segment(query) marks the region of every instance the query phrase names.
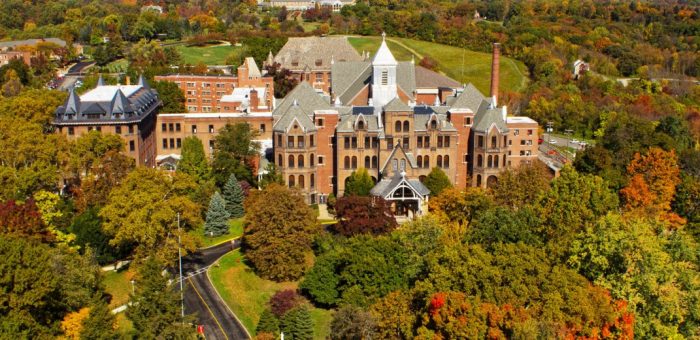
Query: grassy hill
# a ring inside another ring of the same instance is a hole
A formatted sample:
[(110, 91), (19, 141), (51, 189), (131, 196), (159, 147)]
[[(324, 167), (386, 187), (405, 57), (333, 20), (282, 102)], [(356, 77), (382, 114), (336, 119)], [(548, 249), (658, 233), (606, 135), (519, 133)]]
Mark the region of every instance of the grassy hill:
[[(434, 43), (402, 38), (387, 38), (387, 44), (398, 61), (409, 61), (413, 55), (417, 64), (423, 56), (429, 56), (437, 61), (440, 72), (462, 83), (472, 83), (487, 96), (490, 86), (491, 54), (473, 51), (456, 47)], [(500, 62), (500, 81), (501, 91), (518, 91), (523, 90), (528, 80), (526, 67), (522, 62), (502, 56)], [(369, 51), (373, 54), (378, 48), (381, 42), (381, 37), (348, 37), (349, 42), (358, 52)]]
[(221, 65), (225, 64), (226, 58), (230, 55), (236, 55), (237, 59), (241, 59), (244, 48), (230, 45), (219, 45), (198, 47), (194, 46), (178, 45), (174, 48), (181, 54), (182, 63), (195, 65), (201, 62), (207, 65)]

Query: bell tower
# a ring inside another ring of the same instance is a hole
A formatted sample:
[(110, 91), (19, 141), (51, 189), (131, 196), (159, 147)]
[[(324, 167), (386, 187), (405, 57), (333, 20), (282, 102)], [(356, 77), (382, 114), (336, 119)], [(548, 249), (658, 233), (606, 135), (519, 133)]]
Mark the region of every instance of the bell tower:
[(387, 104), (397, 96), (397, 85), (396, 80), (397, 66), (397, 62), (387, 45), (385, 40), (386, 34), (382, 32), (382, 42), (372, 61), (373, 72), (372, 91), (372, 104), (375, 108), (375, 112), (380, 112), (383, 106)]

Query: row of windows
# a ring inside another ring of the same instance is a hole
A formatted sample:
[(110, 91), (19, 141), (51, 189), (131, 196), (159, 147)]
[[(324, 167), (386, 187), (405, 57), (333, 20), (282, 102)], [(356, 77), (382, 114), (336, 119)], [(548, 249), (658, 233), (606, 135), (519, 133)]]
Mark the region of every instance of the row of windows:
[[(374, 169), (378, 168), (378, 156), (365, 156), (364, 163), (364, 167), (367, 169)], [(357, 169), (358, 165), (358, 160), (356, 156), (348, 157), (350, 156), (345, 156), (344, 161), (344, 169)]]
[[(306, 139), (305, 136), (287, 136), (287, 143), (286, 148), (295, 148), (295, 144), (297, 148), (304, 148)], [(315, 146), (315, 140), (314, 135), (309, 135), (308, 139), (310, 148)], [(278, 133), (277, 138), (277, 145), (282, 146), (282, 135)], [(261, 132), (265, 132), (265, 125), (261, 123), (260, 128)], [(296, 144), (294, 143), (296, 139)]]
[[(529, 129), (528, 128), (527, 133), (528, 136), (533, 135), (533, 129)], [(515, 136), (519, 135), (519, 129), (514, 129), (513, 135), (514, 134)]]
[[(491, 139), (490, 148), (498, 148), (498, 141), (497, 136), (493, 135), (495, 136), (491, 136)], [(484, 147), (484, 136), (478, 136), (477, 139), (477, 145), (480, 149)], [(508, 145), (508, 141), (507, 136), (503, 136), (503, 146)]]
[[(490, 168), (499, 168), (499, 160), (499, 155), (489, 155), (487, 158), (487, 167)], [(484, 159), (482, 155), (478, 155), (477, 158), (477, 167), (483, 167), (484, 165)], [(507, 157), (503, 156), (502, 161), (502, 165), (500, 165), (500, 166), (505, 167), (506, 165), (506, 158)]]
[(181, 148), (182, 144), (180, 138), (171, 138), (168, 140), (167, 138), (163, 138), (162, 141), (162, 145), (163, 149), (166, 149), (171, 148), (169, 149)]
[[(114, 127), (114, 133), (119, 135), (122, 134), (122, 126), (118, 125)], [(98, 126), (92, 127), (93, 126), (88, 126), (88, 131), (97, 130), (95, 131), (102, 131), (102, 126)], [(74, 127), (68, 127), (67, 130), (67, 134), (70, 135), (75, 135), (75, 131)], [(128, 129), (128, 133), (133, 135), (134, 131), (134, 126), (129, 124)]]
[[(296, 157), (293, 155), (289, 155), (287, 164), (288, 168), (294, 168), (296, 163), (296, 167), (301, 168), (305, 167), (305, 158), (303, 155), (299, 155)], [(309, 154), (309, 166), (311, 167), (315, 166), (314, 161), (315, 163), (315, 158), (314, 154)], [(283, 157), (280, 153), (278, 156), (278, 166), (283, 167)], [(322, 156), (319, 156), (319, 164), (323, 164), (323, 160)]]
[[(238, 84), (230, 83), (232, 84), (219, 83), (215, 83), (215, 87), (218, 88), (224, 88), (228, 86), (226, 85), (230, 85), (227, 87), (234, 87)], [(184, 85), (188, 88), (193, 88), (197, 86), (197, 82), (188, 82)], [(209, 88), (211, 87), (211, 83), (201, 83), (201, 87), (205, 88)], [(181, 86), (183, 86), (182, 83)]]
[[(288, 184), (290, 188), (294, 187), (305, 188), (305, 179), (304, 175), (298, 175), (295, 179), (295, 175), (289, 175), (288, 182)], [(315, 186), (315, 176), (314, 174), (310, 174), (309, 179), (309, 188), (314, 188)]]
[(171, 131), (169, 132), (177, 131), (177, 132), (181, 131), (181, 124), (179, 123), (162, 123), (161, 126), (161, 130), (162, 132)]

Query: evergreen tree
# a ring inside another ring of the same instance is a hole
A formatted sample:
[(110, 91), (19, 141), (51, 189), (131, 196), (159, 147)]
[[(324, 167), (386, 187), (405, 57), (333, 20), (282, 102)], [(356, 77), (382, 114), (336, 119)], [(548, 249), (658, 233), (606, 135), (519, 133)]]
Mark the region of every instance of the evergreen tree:
[(256, 333), (271, 333), (275, 334), (279, 333), (279, 320), (269, 309), (265, 309), (261, 315), (258, 323), (256, 329)]
[(350, 177), (347, 178), (344, 194), (346, 196), (369, 196), (371, 190), (374, 186), (374, 182), (366, 169), (362, 168), (352, 173)]
[(186, 338), (193, 334), (188, 324), (189, 320), (181, 320), (180, 301), (179, 293), (174, 289), (180, 285), (172, 284), (168, 286), (168, 278), (162, 275), (163, 266), (154, 257), (150, 257), (140, 266), (136, 280), (136, 294), (131, 296), (131, 306), (127, 309), (126, 314), (133, 324), (140, 337), (146, 339), (163, 338), (167, 339)]
[(223, 189), (223, 197), (225, 201), (227, 209), (229, 213), (231, 218), (238, 218), (244, 216), (244, 210), (243, 206), (244, 194), (242, 189), (239, 183), (234, 174), (231, 174)]
[(430, 196), (436, 196), (442, 192), (445, 189), (452, 187), (452, 185), (449, 179), (445, 173), (441, 169), (434, 167), (431, 171), (426, 178), (423, 183), (430, 191)]
[(201, 140), (195, 136), (191, 136), (183, 139), (181, 158), (177, 166), (177, 171), (190, 175), (198, 182), (208, 179), (210, 170), (208, 165), (207, 160)]
[(217, 236), (228, 233), (229, 229), (228, 222), (230, 215), (226, 208), (226, 203), (223, 197), (217, 191), (211, 198), (208, 210), (206, 216), (205, 229), (205, 235), (212, 236)]
[(114, 328), (115, 318), (109, 309), (107, 303), (102, 300), (98, 300), (92, 307), (87, 318), (83, 322), (80, 334), (80, 339), (90, 339), (103, 340), (118, 339), (119, 337)]
[(291, 310), (282, 316), (280, 327), (286, 338), (289, 338), (295, 340), (309, 340), (313, 338), (313, 332), (314, 324), (308, 309), (305, 305)]

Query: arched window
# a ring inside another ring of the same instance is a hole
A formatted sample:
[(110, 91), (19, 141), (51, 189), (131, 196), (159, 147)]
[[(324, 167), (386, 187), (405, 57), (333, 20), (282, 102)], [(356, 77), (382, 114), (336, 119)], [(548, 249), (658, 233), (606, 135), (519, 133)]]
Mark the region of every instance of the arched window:
[(350, 167), (350, 158), (349, 156), (345, 156), (344, 159), (344, 167), (345, 169), (349, 169)]
[(493, 160), (492, 155), (489, 155), (488, 158), (487, 164), (488, 166), (486, 167), (490, 168), (493, 167)]
[(432, 120), (431, 123), (431, 129), (437, 129), (437, 122), (436, 120)]
[(304, 156), (302, 155), (298, 155), (298, 166), (299, 168), (303, 168), (304, 166)]
[(492, 136), (491, 141), (491, 148), (497, 148), (497, 138), (496, 136)]
[(401, 123), (400, 121), (396, 121), (395, 124), (395, 132), (401, 132)]
[(445, 168), (449, 168), (449, 156), (447, 155), (446, 154), (443, 158), (443, 167)]
[(483, 157), (480, 153), (477, 157), (477, 167), (483, 167)]
[(409, 126), (410, 126), (408, 121), (404, 121), (403, 124), (403, 131), (405, 132), (409, 132)]
[(314, 188), (315, 186), (315, 176), (314, 174), (310, 174), (310, 188)]
[(499, 166), (499, 155), (495, 155), (494, 158), (494, 167), (498, 168)]
[(298, 178), (299, 187), (302, 188), (306, 187), (305, 186), (305, 180), (303, 175), (299, 175)]
[(477, 175), (476, 180), (476, 186), (479, 187), (481, 186), (481, 182), (482, 180), (481, 175)]
[(288, 158), (288, 166), (289, 168), (293, 168), (295, 165), (295, 160), (293, 155), (289, 155)]
[(352, 156), (352, 169), (356, 169), (357, 167), (357, 158), (356, 156)]
[(437, 157), (437, 167), (441, 168), (442, 166), (442, 157), (443, 156), (439, 155)]
[(313, 167), (315, 164), (315, 156), (312, 152), (312, 154), (310, 154), (309, 159), (309, 166)]
[(430, 166), (429, 156), (425, 155), (427, 156), (424, 156), (423, 163), (423, 168), (429, 168)]
[(378, 157), (376, 156), (372, 156), (372, 168), (377, 168), (378, 166)]
[(278, 166), (281, 167), (283, 166), (283, 157), (280, 153), (278, 156)]
[(420, 169), (422, 166), (422, 158), (423, 160), (422, 156), (417, 156), (417, 165)]
[(295, 180), (294, 175), (290, 175), (289, 178), (288, 184), (290, 188), (294, 187), (295, 185)]
[(368, 169), (369, 169), (371, 165), (371, 161), (370, 156), (365, 156), (365, 168)]
[(363, 130), (364, 128), (364, 122), (363, 120), (359, 120), (357, 124), (357, 129), (359, 130)]

